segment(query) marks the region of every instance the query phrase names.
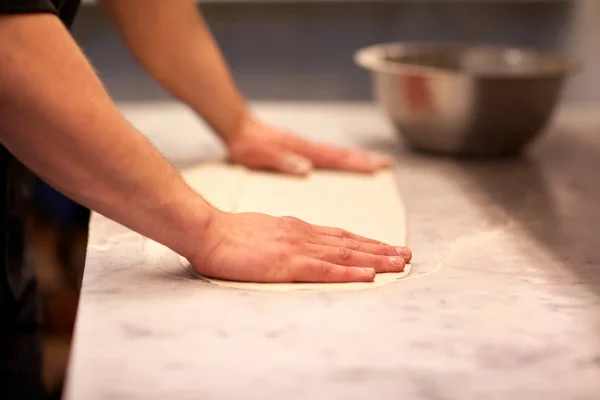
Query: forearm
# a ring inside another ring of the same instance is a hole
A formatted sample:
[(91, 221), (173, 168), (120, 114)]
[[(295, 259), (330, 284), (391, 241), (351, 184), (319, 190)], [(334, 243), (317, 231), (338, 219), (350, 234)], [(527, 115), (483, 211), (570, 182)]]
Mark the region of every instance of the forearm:
[(50, 15), (0, 16), (0, 140), (9, 150), (36, 174), (67, 196), (183, 254), (193, 254), (196, 239), (200, 240), (204, 226), (210, 221), (211, 207), (184, 182), (180, 175), (156, 149), (123, 118), (113, 104), (87, 61), (56, 17)]
[(235, 134), (248, 111), (243, 98), (237, 90), (230, 75), (226, 64), (207, 26), (199, 12), (194, 0), (171, 0), (167, 3), (163, 0), (102, 0), (105, 6), (130, 49), (137, 58), (156, 79), (176, 96), (193, 108), (226, 140)]

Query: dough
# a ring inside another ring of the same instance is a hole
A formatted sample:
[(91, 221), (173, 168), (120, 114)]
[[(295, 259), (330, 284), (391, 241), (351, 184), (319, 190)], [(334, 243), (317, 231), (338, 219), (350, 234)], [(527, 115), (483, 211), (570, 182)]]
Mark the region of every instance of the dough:
[[(315, 171), (306, 179), (265, 172), (250, 171), (222, 164), (212, 164), (184, 172), (184, 176), (190, 185), (217, 207), (227, 212), (260, 212), (275, 216), (294, 216), (314, 224), (344, 228), (357, 234), (395, 245), (406, 245), (406, 226), (404, 206), (391, 171), (386, 171), (373, 175), (324, 171)], [(403, 272), (377, 274), (373, 282), (323, 284), (302, 283), (284, 284), (237, 282), (207, 278), (194, 271), (187, 260), (181, 256), (182, 265), (196, 276), (206, 282), (220, 286), (242, 289), (273, 291), (306, 290), (351, 290), (375, 288), (398, 280), (409, 274), (411, 266), (407, 265)]]
[(232, 212), (236, 207), (244, 187), (244, 179), (246, 176), (246, 170), (242, 167), (220, 163), (208, 163), (184, 170), (182, 174), (187, 183), (197, 192), (203, 196), (207, 201), (215, 207), (223, 211)]

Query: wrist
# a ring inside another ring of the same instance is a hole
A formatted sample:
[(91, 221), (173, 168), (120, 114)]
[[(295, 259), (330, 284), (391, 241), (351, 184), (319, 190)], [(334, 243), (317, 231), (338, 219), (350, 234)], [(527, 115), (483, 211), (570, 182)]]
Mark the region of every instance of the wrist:
[(219, 135), (228, 147), (234, 142), (242, 136), (247, 129), (247, 127), (253, 123), (254, 118), (251, 112), (248, 108), (244, 107), (242, 110), (232, 113), (233, 118), (230, 117), (230, 122), (227, 127), (217, 130)]
[(211, 241), (210, 233), (211, 227), (217, 217), (222, 212), (212, 206), (199, 195), (194, 192), (193, 195), (172, 205), (168, 213), (176, 225), (175, 234), (169, 238), (169, 243), (166, 245), (181, 255), (189, 259), (194, 259)]

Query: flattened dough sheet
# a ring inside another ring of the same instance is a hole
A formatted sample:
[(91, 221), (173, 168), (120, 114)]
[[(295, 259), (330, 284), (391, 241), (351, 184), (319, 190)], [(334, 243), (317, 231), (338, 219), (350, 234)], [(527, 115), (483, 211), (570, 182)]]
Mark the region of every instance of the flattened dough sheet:
[[(190, 185), (216, 207), (227, 212), (260, 212), (275, 216), (293, 216), (314, 224), (343, 228), (360, 235), (395, 245), (406, 245), (406, 226), (404, 205), (391, 171), (384, 171), (374, 175), (324, 171), (316, 171), (304, 179), (265, 172), (250, 171), (240, 167), (223, 164), (208, 164), (184, 171), (184, 177)], [(202, 276), (193, 269), (185, 258), (181, 257), (181, 261), (185, 268), (203, 281), (220, 286), (251, 290), (278, 291), (303, 290), (355, 290), (379, 287), (403, 278), (410, 272), (411, 266), (407, 265), (403, 272), (377, 274), (374, 282), (322, 284), (301, 283), (283, 284), (239, 282), (219, 280)]]
[(230, 212), (234, 211), (244, 189), (244, 185), (247, 172), (243, 167), (218, 163), (207, 163), (184, 170), (182, 174), (187, 183), (198, 193), (202, 195), (207, 201), (215, 207), (223, 211)]

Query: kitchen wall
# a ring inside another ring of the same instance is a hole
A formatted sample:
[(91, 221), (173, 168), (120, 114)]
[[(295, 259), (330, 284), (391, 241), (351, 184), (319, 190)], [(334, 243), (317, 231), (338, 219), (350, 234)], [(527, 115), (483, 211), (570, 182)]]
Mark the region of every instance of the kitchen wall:
[(576, 103), (595, 103), (600, 101), (600, 1), (596, 0), (578, 0), (573, 14), (569, 21), (569, 28), (566, 33), (565, 42), (563, 47), (584, 63), (583, 68), (578, 75), (574, 77), (567, 88), (565, 97), (568, 101)]
[[(482, 42), (521, 45), (565, 52), (583, 60), (586, 68), (570, 81), (564, 99), (572, 104), (600, 102), (600, 77), (594, 72), (600, 69), (600, 0), (483, 0), (457, 1), (453, 0), (323, 1), (252, 1), (214, 0), (201, 6), (233, 70), (236, 80), (246, 95), (252, 99), (313, 100), (365, 100), (370, 98), (368, 74), (352, 64), (352, 54), (356, 49), (373, 43), (408, 40)], [(121, 101), (168, 99), (165, 92), (150, 81), (127, 53), (105, 19), (100, 7), (88, 4), (83, 6), (74, 33), (103, 78), (113, 96)]]

